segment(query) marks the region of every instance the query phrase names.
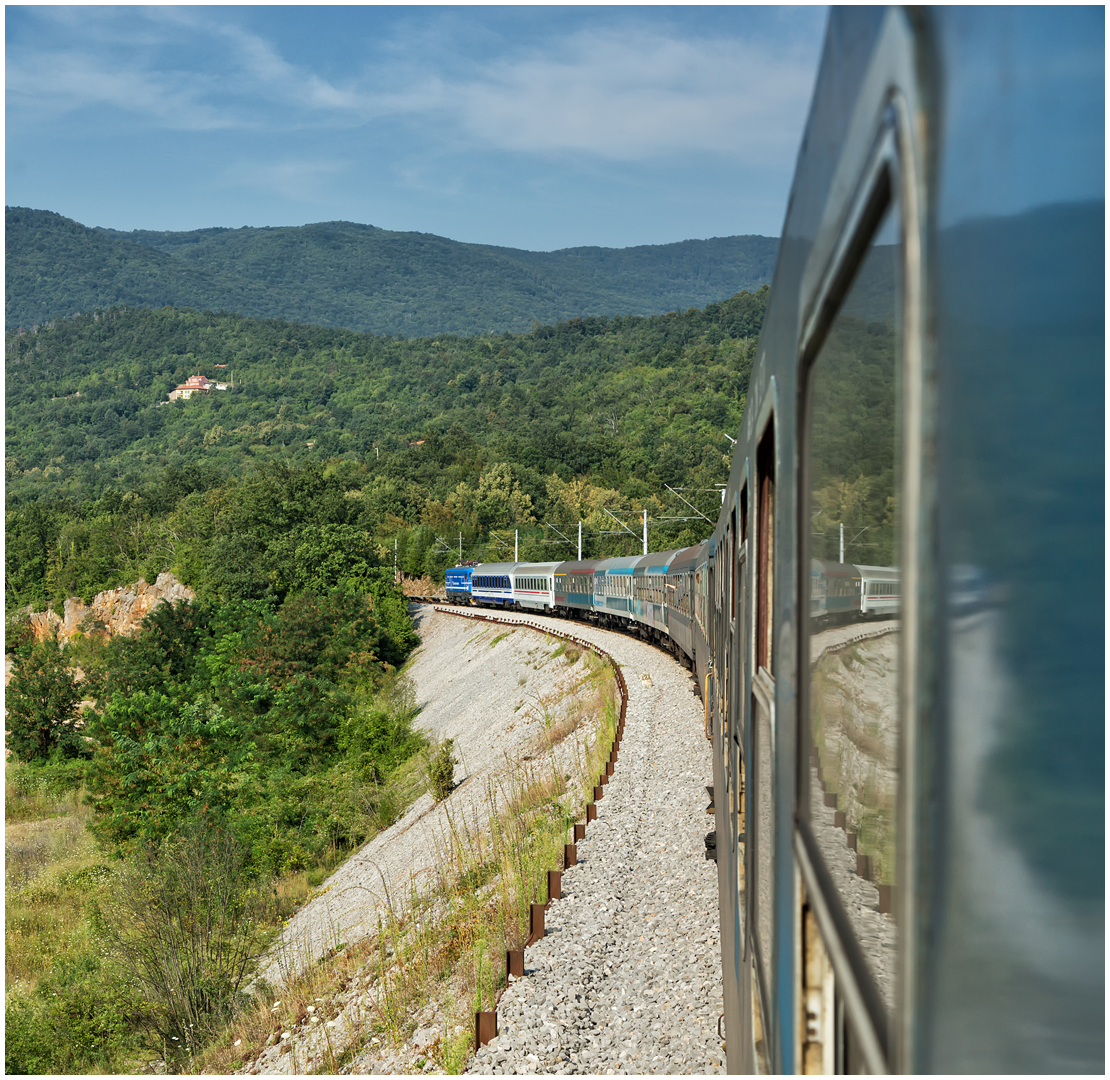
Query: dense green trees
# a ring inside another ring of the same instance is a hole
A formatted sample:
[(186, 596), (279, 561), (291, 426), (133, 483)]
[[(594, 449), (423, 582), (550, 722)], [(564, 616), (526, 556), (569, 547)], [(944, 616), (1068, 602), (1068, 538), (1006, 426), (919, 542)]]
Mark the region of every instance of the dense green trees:
[[(440, 573), (461, 538), (466, 556), (497, 557), (497, 530), (522, 529), (522, 556), (546, 559), (571, 550), (549, 526), (586, 525), (590, 553), (624, 553), (601, 506), (631, 515), (647, 507), (659, 547), (700, 540), (700, 529), (669, 518), (684, 516), (663, 485), (693, 488), (711, 512), (711, 489), (727, 475), (727, 434), (739, 425), (767, 293), (763, 290), (699, 310), (665, 316), (574, 320), (521, 335), (398, 341), (353, 333), (189, 312), (117, 310), (60, 322), (52, 329), (9, 335), (7, 349), (7, 603), (40, 608), (168, 569), (214, 600), (279, 597), (324, 580), (369, 583), (396, 543), (402, 571)], [(235, 389), (186, 402), (165, 403), (166, 388), (197, 372), (223, 376), (235, 371)], [(552, 496), (552, 477), (564, 485), (582, 479), (594, 494), (573, 504)]]
[(288, 869), (319, 858), (329, 847), (345, 849), (364, 840), (372, 821), (372, 791), (422, 744), (413, 733), (411, 701), (396, 709), (390, 693), (393, 666), (384, 657), (402, 659), (412, 641), (412, 628), (398, 601), (388, 617), (376, 618), (374, 601), (364, 594), (338, 588), (327, 594), (292, 593), (281, 602), (237, 601), (218, 605), (182, 602), (157, 607), (134, 637), (108, 640), (95, 658), (97, 707), (89, 716), (87, 731), (97, 749), (86, 781), (96, 806), (95, 832), (115, 849), (162, 841), (186, 822), (229, 828), (256, 863), (272, 870)]
[[(519, 530), (521, 558), (546, 560), (571, 554), (581, 520), (587, 555), (638, 551), (639, 514), (648, 510), (655, 549), (697, 542), (707, 527), (666, 494), (664, 483), (682, 487), (712, 515), (728, 464), (726, 433), (739, 426), (767, 289), (697, 310), (663, 316), (578, 319), (516, 335), (405, 340), (189, 311), (114, 309), (7, 336), (7, 604), (40, 608), (169, 570), (197, 591), (196, 603), (158, 607), (135, 637), (100, 642), (93, 627), (80, 645), (85, 695), (97, 701), (84, 730), (96, 752), (88, 776), (100, 836), (117, 850), (166, 839), (186, 820), (230, 830), (255, 865), (278, 870), (312, 863), (327, 849), (347, 849), (390, 814), (389, 778), (419, 747), (411, 702), (390, 683), (416, 639), (393, 571), (438, 575), (458, 557), (509, 558)], [(235, 389), (187, 402), (166, 403), (165, 392), (190, 374), (224, 375), (235, 371)], [(615, 527), (610, 512), (634, 524), (634, 536)]]
[(68, 666), (63, 650), (52, 640), (24, 648), (15, 655), (12, 677), (6, 689), (5, 705), (7, 734), (6, 747), (25, 762), (41, 762), (56, 754), (68, 758), (80, 756), (84, 751), (84, 743), (75, 727), (82, 691)]

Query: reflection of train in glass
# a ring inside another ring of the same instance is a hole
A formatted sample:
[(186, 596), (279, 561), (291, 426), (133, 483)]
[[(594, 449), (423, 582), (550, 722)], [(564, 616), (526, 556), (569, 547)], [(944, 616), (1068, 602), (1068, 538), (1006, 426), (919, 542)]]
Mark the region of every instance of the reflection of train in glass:
[[(706, 694), (712, 737), (727, 1057), (729, 1072), (1102, 1072), (1104, 1061), (1103, 367), (1104, 363), (1103, 14), (1102, 8), (935, 8), (833, 10), (724, 502), (713, 536), (696, 548), (635, 558), (557, 564), (550, 573), (556, 612), (634, 628), (689, 659)], [(819, 561), (853, 498), (880, 566)], [(506, 579), (478, 601), (516, 604), (513, 580), (540, 573), (512, 565), (473, 574)]]
[(873, 618), (895, 617), (900, 609), (900, 576), (897, 568), (825, 562), (817, 559), (811, 559), (810, 596), (810, 616), (819, 625)]

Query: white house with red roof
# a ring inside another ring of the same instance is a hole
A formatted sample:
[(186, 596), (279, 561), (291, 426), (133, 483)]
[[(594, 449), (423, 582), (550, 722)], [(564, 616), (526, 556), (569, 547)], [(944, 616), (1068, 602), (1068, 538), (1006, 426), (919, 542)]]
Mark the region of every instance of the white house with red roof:
[(193, 375), (188, 378), (185, 383), (178, 385), (175, 390), (169, 393), (168, 398), (172, 401), (179, 399), (187, 400), (195, 394), (206, 394), (214, 390), (228, 390), (228, 384), (216, 382), (200, 375)]

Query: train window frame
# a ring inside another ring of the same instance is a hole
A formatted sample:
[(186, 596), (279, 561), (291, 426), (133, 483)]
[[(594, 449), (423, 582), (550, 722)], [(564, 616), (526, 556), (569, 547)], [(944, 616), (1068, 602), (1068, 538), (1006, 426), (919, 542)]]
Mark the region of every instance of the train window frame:
[[(900, 245), (898, 306), (900, 314), (898, 373), (902, 388), (896, 408), (896, 459), (899, 468), (903, 511), (897, 534), (903, 594), (897, 707), (899, 728), (898, 853), (896, 999), (892, 1012), (886, 1009), (808, 822), (810, 733), (808, 664), (810, 627), (800, 619), (797, 673), (799, 729), (796, 750), (795, 854), (807, 899), (814, 909), (835, 975), (837, 990), (869, 1071), (888, 1071), (909, 1055), (904, 1020), (914, 961), (911, 938), (912, 900), (913, 772), (905, 766), (916, 740), (918, 610), (912, 596), (919, 575), (922, 471), (922, 213), (909, 108), (899, 91), (888, 90), (878, 129), (832, 255), (803, 325), (798, 357), (798, 521), (808, 521), (810, 400), (813, 365), (890, 208), (897, 207)], [(797, 595), (810, 604), (810, 539), (806, 530), (799, 538)]]
[[(749, 679), (745, 690), (748, 713), (746, 785), (750, 797), (746, 801), (746, 910), (754, 973), (760, 988), (759, 1001), (770, 1002), (778, 956), (773, 895), (781, 864), (776, 847), (775, 809), (779, 788), (775, 768), (778, 752), (778, 739), (774, 656), (760, 651), (760, 641), (767, 643), (776, 631), (774, 612), (776, 582), (773, 565), (777, 516), (774, 512), (774, 491), (769, 516), (761, 492), (768, 462), (775, 477), (781, 474), (778, 418), (780, 414), (777, 379), (771, 375), (754, 429), (759, 432), (754, 459), (749, 460), (746, 478), (752, 490), (750, 567), (745, 571), (751, 584), (749, 599)], [(764, 1011), (761, 1022), (766, 1037), (774, 1039), (775, 1013)]]

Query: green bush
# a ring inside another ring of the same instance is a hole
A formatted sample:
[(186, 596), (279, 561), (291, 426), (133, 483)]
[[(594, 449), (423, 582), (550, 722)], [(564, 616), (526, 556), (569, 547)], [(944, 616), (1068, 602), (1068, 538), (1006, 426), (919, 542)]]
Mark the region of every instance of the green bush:
[(63, 954), (56, 958), (53, 971), (30, 992), (8, 992), (5, 1005), (5, 1072), (9, 1074), (134, 1073), (143, 1049), (136, 1028), (147, 1008), (129, 984), (95, 947), (73, 954)]
[(39, 766), (12, 769), (7, 775), (6, 784), (8, 791), (25, 797), (37, 795), (49, 798), (56, 798), (69, 792), (79, 790), (85, 779), (88, 763), (82, 760), (50, 760)]
[(454, 767), (457, 761), (453, 753), (453, 739), (446, 739), (439, 743), (429, 756), (427, 768), (428, 785), (436, 803), (443, 801), (452, 790), (454, 778)]
[(242, 987), (264, 943), (264, 927), (272, 893), (269, 883), (252, 872), (240, 846), (228, 833), (198, 824), (184, 830), (183, 837), (146, 850), (139, 870), (122, 878), (99, 923), (129, 983), (140, 988), (146, 1007), (140, 1020), (157, 1044), (164, 1045), (168, 1054), (179, 1061), (219, 1030), (241, 998)]

